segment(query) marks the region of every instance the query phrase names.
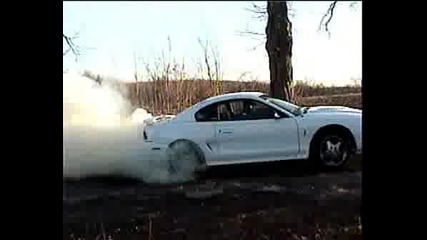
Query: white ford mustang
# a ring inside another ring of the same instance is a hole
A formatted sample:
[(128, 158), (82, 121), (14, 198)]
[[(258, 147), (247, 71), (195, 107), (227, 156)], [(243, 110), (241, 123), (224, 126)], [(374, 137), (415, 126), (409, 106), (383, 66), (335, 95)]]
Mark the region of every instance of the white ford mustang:
[(310, 160), (324, 167), (333, 168), (342, 168), (353, 154), (362, 151), (362, 110), (337, 106), (300, 107), (285, 101), (273, 98), (258, 92), (238, 92), (212, 97), (198, 103), (178, 114), (152, 118), (147, 121), (143, 131), (144, 143), (151, 151), (157, 151), (167, 155), (170, 171), (177, 171), (190, 162), (197, 167), (193, 170), (202, 170), (209, 166), (231, 164), (261, 162), (284, 160)]

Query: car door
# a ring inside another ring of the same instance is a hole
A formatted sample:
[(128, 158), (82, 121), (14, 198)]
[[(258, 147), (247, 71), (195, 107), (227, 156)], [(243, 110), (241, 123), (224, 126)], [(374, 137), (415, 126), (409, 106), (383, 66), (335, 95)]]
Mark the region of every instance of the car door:
[(198, 133), (195, 133), (193, 139), (198, 145), (204, 153), (206, 162), (209, 164), (217, 159), (218, 145), (217, 147), (216, 124), (219, 119), (218, 108), (216, 103), (206, 106), (195, 113), (195, 117), (196, 123), (192, 123), (192, 128)]
[(232, 114), (222, 114), (215, 126), (218, 147), (217, 160), (227, 162), (243, 162), (260, 161), (277, 160), (294, 158), (298, 155), (299, 147), (298, 132), (295, 119), (288, 117), (269, 106), (259, 101), (255, 100), (242, 99), (229, 101), (224, 105)]

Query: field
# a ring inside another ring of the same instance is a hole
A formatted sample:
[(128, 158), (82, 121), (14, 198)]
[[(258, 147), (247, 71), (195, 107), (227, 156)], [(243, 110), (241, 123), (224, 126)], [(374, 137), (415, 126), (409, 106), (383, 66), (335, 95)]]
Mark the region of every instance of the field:
[(268, 239), (301, 240), (305, 239), (322, 240), (337, 239), (341, 240), (354, 239), (362, 239), (361, 204), (361, 172), (360, 159), (356, 158), (347, 170), (340, 172), (322, 172), (312, 171), (301, 163), (288, 162), (259, 165), (216, 168), (209, 171), (197, 181), (184, 184), (162, 185), (150, 185), (130, 179), (107, 177), (74, 182), (64, 182), (63, 219), (63, 239), (107, 239), (124, 240), (139, 239), (143, 240), (180, 239), (198, 240), (203, 239), (245, 239), (249, 240)]
[[(361, 157), (355, 157), (347, 169), (340, 172), (320, 172), (302, 163), (291, 162), (238, 166), (218, 167), (210, 170), (195, 181), (183, 184), (151, 185), (137, 180), (111, 176), (92, 178), (75, 181), (63, 181), (63, 238), (72, 240), (83, 239), (89, 240), (108, 239), (120, 240), (129, 239), (151, 240), (170, 239), (190, 239), (199, 240), (210, 239), (291, 240), (362, 239), (361, 206)], [(159, 80), (134, 84), (118, 85), (124, 95), (128, 97), (134, 107), (138, 106), (143, 107), (155, 114), (174, 114), (195, 103), (218, 92), (257, 91), (268, 93), (269, 84), (262, 82), (221, 81), (217, 83), (205, 80), (173, 81)], [(299, 83), (293, 87), (293, 102), (305, 106), (322, 105), (339, 105), (362, 108), (361, 86), (329, 87)]]

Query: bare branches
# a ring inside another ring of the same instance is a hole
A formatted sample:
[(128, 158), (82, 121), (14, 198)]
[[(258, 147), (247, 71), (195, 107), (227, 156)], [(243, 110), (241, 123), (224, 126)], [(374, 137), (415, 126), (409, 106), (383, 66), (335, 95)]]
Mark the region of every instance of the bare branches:
[[(252, 51), (256, 50), (259, 46), (261, 46), (265, 43), (266, 37), (265, 33), (251, 30), (250, 31), (247, 25), (246, 30), (241, 31), (237, 31), (236, 34), (242, 37), (250, 37), (251, 39), (260, 42), (255, 46), (251, 47), (247, 50)], [(266, 21), (267, 19), (267, 7), (268, 6), (259, 4), (251, 3), (250, 7), (245, 7), (247, 8), (243, 9), (253, 14), (252, 17), (261, 21)]]
[[(248, 47), (248, 51), (253, 51), (264, 45), (267, 39), (266, 33), (261, 31), (256, 31), (250, 30), (247, 26), (245, 30), (237, 32), (238, 35), (244, 37), (249, 37), (253, 40), (257, 41), (257, 43), (253, 46), (249, 48)], [(258, 20), (267, 22), (268, 18), (268, 16), (267, 3), (263, 3), (259, 4), (251, 3), (252, 4), (248, 7), (244, 9), (252, 14), (252, 18), (258, 19)], [(286, 0), (286, 4), (288, 5), (288, 11), (290, 8), (290, 2)], [(288, 12), (289, 15), (293, 16), (293, 14), (289, 13), (289, 10)]]
[(265, 44), (266, 36), (266, 34), (261, 32), (256, 32), (249, 30), (243, 30), (245, 31), (240, 31), (236, 32), (237, 35), (243, 37), (251, 37), (249, 38), (258, 42), (259, 43), (255, 45), (246, 49), (249, 51), (253, 51), (262, 46)]
[[(205, 43), (204, 44), (200, 38), (199, 37), (198, 41), (203, 51), (203, 56), (207, 72), (208, 78), (210, 82), (214, 89), (214, 95), (217, 95), (221, 93), (221, 86), (220, 82), (222, 78), (222, 73), (219, 54), (217, 47), (214, 48), (206, 39)], [(213, 63), (211, 62), (210, 58), (213, 58)], [(201, 64), (201, 69), (203, 72), (203, 68)], [(210, 53), (209, 55), (209, 51), (210, 49)]]
[(258, 42), (259, 43), (254, 46), (249, 48), (248, 50), (253, 51), (264, 44), (266, 39), (266, 35), (265, 33), (250, 31), (252, 30), (246, 30), (242, 31), (238, 31), (237, 34), (238, 35), (242, 37), (251, 37), (249, 38)]
[(264, 46), (265, 42), (264, 41), (260, 41), (258, 44), (248, 49), (248, 50), (253, 51), (254, 51), (260, 47)]
[[(258, 19), (263, 21), (268, 19), (267, 18), (268, 14), (267, 13), (267, 6), (265, 5), (258, 5), (254, 3), (251, 3), (251, 7), (245, 8), (246, 11), (253, 13), (253, 18)], [(246, 31), (239, 31), (238, 34), (241, 35), (253, 35), (262, 36), (266, 35), (264, 33), (256, 32), (248, 30), (244, 30)]]
[(211, 45), (211, 52), (213, 59), (214, 62), (215, 78), (216, 81), (220, 81), (222, 77), (221, 68), (219, 57), (219, 52), (217, 47), (213, 48)]
[(133, 55), (134, 59), (134, 74), (135, 86), (135, 90), (137, 101), (138, 107), (142, 107), (142, 103), (140, 95), (139, 86), (138, 81), (139, 83), (140, 78), (139, 76), (138, 69), (136, 53), (134, 51)]
[(254, 3), (251, 3), (251, 7), (244, 9), (246, 10), (253, 13), (253, 18), (263, 20), (265, 20), (267, 16), (267, 10), (266, 6), (261, 6)]
[(356, 9), (356, 7), (359, 3), (359, 1), (355, 1), (349, 4), (351, 5), (349, 7), (354, 10)]
[(200, 46), (201, 46), (203, 51), (205, 64), (206, 64), (207, 72), (208, 77), (209, 81), (212, 81), (212, 75), (210, 66), (209, 61), (208, 46), (208, 42), (206, 41), (205, 45), (200, 38), (198, 39)]
[[(325, 30), (328, 34), (330, 36), (329, 28), (329, 24), (333, 17), (334, 12), (337, 2), (338, 1), (333, 1), (329, 6), (328, 10), (327, 11), (323, 16), (320, 22), (319, 29), (320, 30), (322, 29), (322, 25), (323, 26)], [(326, 18), (326, 22), (325, 20)]]
[[(318, 30), (320, 31), (322, 28), (323, 27), (328, 34), (329, 38), (330, 36), (329, 25), (334, 15), (334, 11), (336, 7), (336, 5), (338, 1), (333, 1), (329, 6), (329, 7), (326, 13), (323, 15), (321, 20), (319, 26)], [(351, 3), (350, 3), (349, 7), (354, 10), (356, 9), (356, 7), (359, 3), (359, 1), (355, 1)]]
[(254, 32), (250, 30), (246, 30), (244, 31), (239, 31), (238, 34), (242, 36), (247, 35), (252, 35), (261, 36), (265, 36), (265, 33)]
[(74, 44), (73, 40), (77, 38), (78, 37), (78, 33), (77, 33), (72, 37), (68, 36), (64, 34), (63, 33), (63, 38), (65, 41), (68, 47), (68, 49), (63, 52), (63, 56), (65, 56), (70, 50), (76, 58), (77, 61), (77, 56), (81, 55), (80, 54), (80, 50), (79, 47)]

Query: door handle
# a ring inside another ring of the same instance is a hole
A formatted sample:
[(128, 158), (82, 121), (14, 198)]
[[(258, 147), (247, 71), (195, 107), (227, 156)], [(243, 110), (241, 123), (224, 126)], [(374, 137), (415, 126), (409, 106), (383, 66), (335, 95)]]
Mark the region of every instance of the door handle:
[(229, 134), (233, 133), (233, 132), (229, 130), (225, 130), (219, 129), (219, 133), (225, 134)]

